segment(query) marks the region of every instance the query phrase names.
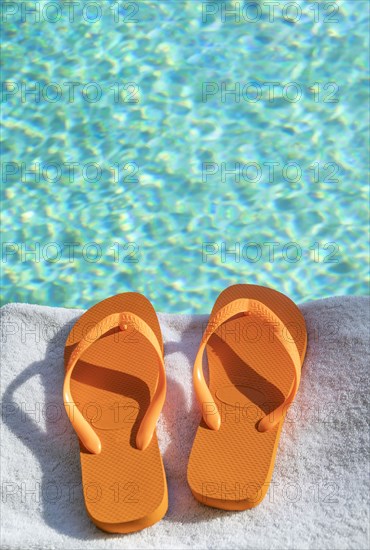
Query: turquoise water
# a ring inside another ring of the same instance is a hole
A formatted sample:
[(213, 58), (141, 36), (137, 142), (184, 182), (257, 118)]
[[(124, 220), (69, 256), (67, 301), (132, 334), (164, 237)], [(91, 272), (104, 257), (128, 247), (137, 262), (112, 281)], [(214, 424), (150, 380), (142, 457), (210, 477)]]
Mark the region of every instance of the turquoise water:
[(281, 2), (272, 15), (270, 2), (229, 2), (171, 1), (106, 2), (77, 2), (72, 15), (68, 1), (3, 3), (3, 80), (2, 247), (3, 303), (18, 301), (66, 307), (87, 307), (114, 293), (132, 290), (143, 292), (160, 312), (208, 312), (220, 291), (231, 283), (246, 282), (272, 286), (300, 302), (332, 295), (367, 293), (368, 105), (369, 2), (358, 0), (330, 2)]

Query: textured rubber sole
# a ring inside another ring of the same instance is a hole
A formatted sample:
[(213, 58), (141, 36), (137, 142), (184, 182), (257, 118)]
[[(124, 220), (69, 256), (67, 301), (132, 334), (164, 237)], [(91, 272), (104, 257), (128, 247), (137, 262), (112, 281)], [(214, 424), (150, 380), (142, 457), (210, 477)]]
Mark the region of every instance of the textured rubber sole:
[[(144, 450), (137, 449), (135, 443), (138, 428), (155, 391), (158, 375), (158, 361), (153, 348), (140, 332), (136, 331), (134, 326), (128, 326), (124, 332), (114, 327), (87, 349), (77, 363), (72, 374), (71, 391), (75, 402), (85, 418), (89, 420), (100, 439), (102, 447), (101, 454), (92, 454), (86, 450), (80, 441), (80, 453), (83, 491), (87, 513), (97, 526), (107, 532), (126, 533), (139, 530), (154, 524), (164, 516), (168, 507), (167, 484), (162, 460), (155, 432), (149, 446)], [(65, 350), (65, 365), (79, 341), (102, 319), (113, 313), (128, 311), (140, 316), (153, 330), (163, 350), (162, 338), (157, 316), (150, 302), (142, 295), (135, 293), (124, 293), (102, 301), (83, 314), (73, 327), (67, 339)]]
[[(206, 505), (227, 510), (245, 510), (258, 505), (266, 495), (271, 479), (283, 421), (269, 431), (262, 433), (257, 430), (259, 420), (284, 402), (292, 387), (295, 373), (293, 364), (285, 348), (274, 335), (273, 328), (269, 322), (263, 321), (259, 315), (251, 313), (247, 316), (237, 316), (222, 324), (210, 338), (206, 347), (209, 373), (209, 388), (221, 416), (221, 426), (218, 431), (210, 429), (202, 419), (196, 434), (189, 459), (187, 476), (189, 485), (195, 498)], [(306, 352), (307, 336), (304, 318), (296, 305), (284, 295), (274, 290), (254, 285), (235, 285), (222, 292), (214, 306), (210, 319), (224, 306), (230, 302), (242, 298), (251, 298), (266, 304), (284, 323), (296, 343), (302, 363)]]

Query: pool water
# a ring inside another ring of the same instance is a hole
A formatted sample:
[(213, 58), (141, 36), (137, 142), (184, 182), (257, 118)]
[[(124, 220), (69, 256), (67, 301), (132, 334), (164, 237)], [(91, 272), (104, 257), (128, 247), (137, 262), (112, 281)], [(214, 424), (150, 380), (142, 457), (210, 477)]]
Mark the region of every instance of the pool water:
[(112, 294), (133, 290), (146, 294), (158, 311), (207, 313), (222, 288), (240, 282), (272, 286), (300, 302), (335, 295), (366, 294), (368, 267), (367, 210), (368, 192), (368, 103), (369, 5), (367, 0), (326, 2), (282, 1), (272, 10), (271, 2), (189, 1), (87, 2), (2, 2), (3, 35), (2, 228), (2, 302), (26, 302), (56, 306), (86, 308)]

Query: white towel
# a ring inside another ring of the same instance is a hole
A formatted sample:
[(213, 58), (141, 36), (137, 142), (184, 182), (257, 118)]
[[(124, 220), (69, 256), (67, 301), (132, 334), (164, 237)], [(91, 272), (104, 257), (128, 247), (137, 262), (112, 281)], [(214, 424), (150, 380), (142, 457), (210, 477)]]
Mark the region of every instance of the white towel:
[(265, 500), (256, 508), (243, 512), (227, 512), (206, 507), (194, 500), (186, 481), (187, 462), (200, 415), (192, 387), (191, 375), (194, 358), (207, 317), (159, 314), (164, 339), (168, 387), (166, 402), (157, 429), (169, 486), (169, 510), (163, 520), (148, 529), (128, 535), (109, 535), (98, 530), (86, 515), (81, 488), (78, 442), (64, 412), (62, 402), (63, 348), (70, 327), (82, 311), (12, 303), (2, 308), (2, 458), (1, 469), (2, 499), (1, 542), (3, 548), (74, 549), (160, 548), (331, 549), (369, 549), (369, 440), (367, 400), (369, 395), (368, 357), (369, 299), (360, 297), (336, 297), (304, 304), (301, 308), (307, 322), (309, 342), (300, 389), (283, 428), (271, 486)]

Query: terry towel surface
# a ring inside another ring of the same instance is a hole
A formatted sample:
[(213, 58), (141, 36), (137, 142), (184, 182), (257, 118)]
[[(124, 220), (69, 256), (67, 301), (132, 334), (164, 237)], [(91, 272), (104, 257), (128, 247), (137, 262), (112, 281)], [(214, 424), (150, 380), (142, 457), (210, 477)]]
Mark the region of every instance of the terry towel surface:
[(369, 367), (369, 299), (359, 297), (336, 297), (304, 304), (301, 308), (307, 323), (309, 342), (300, 389), (284, 425), (271, 486), (265, 499), (257, 508), (243, 512), (227, 512), (202, 506), (192, 496), (186, 481), (187, 462), (200, 415), (192, 387), (192, 365), (208, 317), (198, 316), (159, 314), (165, 345), (165, 356), (168, 384), (167, 398), (157, 429), (169, 485), (169, 511), (161, 522), (143, 531), (129, 535), (108, 535), (98, 530), (86, 516), (81, 485), (78, 442), (64, 412), (62, 397), (64, 343), (71, 326), (82, 311), (10, 303), (2, 308), (2, 350), (1, 373), (2, 390), (1, 477), (2, 491), (1, 543), (3, 548), (43, 548), (48, 549), (163, 548), (329, 549), (364, 549), (369, 547), (369, 429), (368, 425)]

